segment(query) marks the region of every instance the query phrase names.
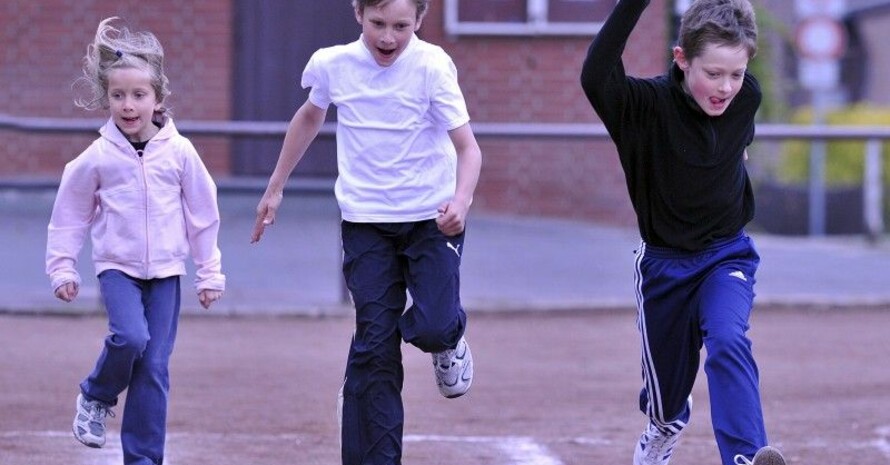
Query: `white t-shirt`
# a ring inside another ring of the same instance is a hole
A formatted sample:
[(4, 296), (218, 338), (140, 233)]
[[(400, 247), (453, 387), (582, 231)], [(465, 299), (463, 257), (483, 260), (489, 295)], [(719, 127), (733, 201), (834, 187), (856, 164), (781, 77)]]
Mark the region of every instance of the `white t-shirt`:
[(451, 200), (455, 192), (456, 172), (456, 152), (447, 132), (468, 123), (469, 117), (464, 99), (458, 84), (456, 68), (448, 55), (439, 47), (413, 36), (406, 48), (389, 68), (378, 65), (361, 38), (353, 43), (320, 49), (313, 54), (304, 70), (301, 85), (310, 89), (309, 101), (324, 110), (333, 103), (338, 109), (337, 140), (338, 175), (335, 191), (343, 219), (352, 222), (411, 222), (436, 218), (439, 205)]

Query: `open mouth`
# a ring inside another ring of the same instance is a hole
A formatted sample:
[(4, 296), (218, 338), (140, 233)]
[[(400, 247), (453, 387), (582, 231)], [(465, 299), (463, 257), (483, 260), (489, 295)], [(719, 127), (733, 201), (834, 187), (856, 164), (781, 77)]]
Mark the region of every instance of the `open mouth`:
[(711, 105), (715, 110), (719, 110), (725, 108), (729, 99), (724, 98), (710, 97), (709, 101)]

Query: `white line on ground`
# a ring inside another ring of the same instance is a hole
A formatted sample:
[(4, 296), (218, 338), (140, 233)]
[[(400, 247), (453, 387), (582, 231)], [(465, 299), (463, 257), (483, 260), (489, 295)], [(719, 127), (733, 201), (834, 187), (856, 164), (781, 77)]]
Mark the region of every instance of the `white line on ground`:
[(476, 443), (488, 443), (493, 444), (508, 455), (512, 461), (508, 462), (513, 465), (564, 465), (561, 461), (552, 455), (546, 447), (535, 442), (533, 438), (508, 436), (504, 437), (476, 436), (452, 436), (430, 435), (405, 435), (403, 441), (418, 442), (453, 442)]
[(546, 446), (541, 445), (535, 442), (530, 438), (510, 438), (504, 441), (498, 442), (498, 446), (510, 456), (514, 464), (519, 465), (562, 465), (562, 462), (552, 455)]
[[(304, 436), (295, 434), (266, 434), (262, 435), (250, 434), (228, 433), (201, 433), (179, 432), (171, 432), (166, 435), (168, 439), (172, 438), (176, 439), (181, 438), (187, 439), (191, 438), (212, 439), (231, 439), (252, 440), (261, 439), (273, 441), (277, 440), (288, 441), (301, 441)], [(0, 433), (0, 438), (10, 438), (37, 437), (54, 438), (61, 437), (74, 439), (72, 433), (64, 431), (6, 431)], [(119, 441), (119, 436), (112, 433), (107, 433), (107, 440), (109, 443), (115, 440)]]
[(890, 425), (878, 427), (875, 431), (878, 436), (878, 438), (872, 441), (872, 445), (878, 449), (884, 456), (890, 459)]
[(5, 431), (0, 433), (0, 438), (6, 438), (11, 439), (29, 437), (48, 437), (52, 438), (57, 437), (69, 437), (73, 438), (73, 434), (71, 432), (53, 431)]
[[(84, 465), (120, 465), (122, 454), (119, 436), (108, 434), (105, 447), (98, 449), (92, 449), (85, 447), (81, 450), (83, 456), (76, 459), (76, 463)], [(67, 440), (76, 441), (73, 435), (70, 431), (5, 431), (0, 433), (0, 439), (46, 438), (63, 438)], [(166, 465), (171, 465), (169, 461)]]
[[(489, 444), (504, 452), (510, 460), (503, 465), (563, 465), (563, 462), (554, 456), (545, 445), (538, 443), (534, 438), (521, 436), (458, 436), (409, 434), (404, 436), (405, 442), (440, 442)], [(306, 435), (290, 434), (269, 434), (263, 435), (249, 434), (173, 432), (167, 435), (169, 439), (191, 439), (214, 440), (230, 439), (247, 441), (290, 442), (302, 443)], [(119, 465), (121, 456), (119, 435), (109, 433), (105, 447), (97, 450), (83, 448), (84, 456), (77, 463), (85, 465)], [(890, 425), (878, 427), (874, 430), (875, 438), (867, 441), (848, 443), (848, 446), (860, 449), (874, 449), (890, 460)], [(0, 439), (59, 438), (74, 440), (70, 431), (0, 431)], [(607, 439), (578, 437), (556, 441), (590, 445), (612, 444)], [(804, 445), (808, 448), (829, 448), (833, 442), (824, 439), (813, 438)], [(168, 459), (164, 464), (175, 465)]]
[[(533, 437), (515, 436), (456, 436), (434, 435), (404, 435), (404, 442), (441, 442), (490, 444), (503, 452), (509, 459), (504, 465), (563, 465), (563, 462), (553, 455), (545, 445), (538, 443)], [(248, 435), (243, 434), (176, 432), (172, 432), (167, 435), (168, 440), (186, 439), (215, 440), (227, 439), (278, 442), (303, 442), (305, 435), (287, 434)], [(88, 465), (118, 465), (121, 457), (120, 438), (118, 434), (108, 433), (106, 447), (98, 450), (83, 450), (90, 455)], [(71, 433), (66, 431), (2, 431), (0, 435), (0, 439), (45, 438), (62, 438), (74, 441)], [(574, 438), (569, 441), (592, 444), (603, 444), (602, 440), (586, 438)], [(165, 460), (165, 465), (174, 465), (170, 460)]]

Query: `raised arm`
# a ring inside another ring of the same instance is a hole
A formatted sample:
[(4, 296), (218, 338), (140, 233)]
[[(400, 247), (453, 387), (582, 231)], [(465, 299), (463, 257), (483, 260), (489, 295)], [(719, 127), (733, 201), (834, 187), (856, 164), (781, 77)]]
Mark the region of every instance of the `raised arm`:
[(613, 105), (625, 98), (625, 86), (626, 76), (621, 57), (624, 51), (627, 40), (650, 0), (620, 0), (589, 47), (581, 72), (581, 85), (586, 95), (598, 114), (604, 118), (604, 113), (614, 109)]

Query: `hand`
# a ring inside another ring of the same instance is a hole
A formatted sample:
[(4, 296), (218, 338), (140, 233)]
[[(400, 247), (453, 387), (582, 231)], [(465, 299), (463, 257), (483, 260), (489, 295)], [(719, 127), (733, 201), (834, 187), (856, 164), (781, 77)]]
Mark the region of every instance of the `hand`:
[(75, 282), (68, 282), (55, 289), (54, 293), (57, 298), (66, 302), (70, 302), (74, 300), (78, 294), (79, 290), (79, 285)]
[(251, 237), (251, 243), (257, 243), (261, 239), (266, 227), (274, 224), (276, 212), (282, 201), (283, 193), (271, 193), (267, 191), (263, 196), (256, 209), (257, 213), (255, 225)]
[(445, 236), (454, 236), (464, 232), (466, 217), (468, 209), (468, 205), (458, 202), (453, 201), (440, 206), (438, 210), (439, 214), (436, 220), (438, 228)]
[(201, 305), (206, 309), (210, 308), (211, 304), (219, 300), (222, 296), (223, 292), (218, 290), (202, 289), (198, 294)]

